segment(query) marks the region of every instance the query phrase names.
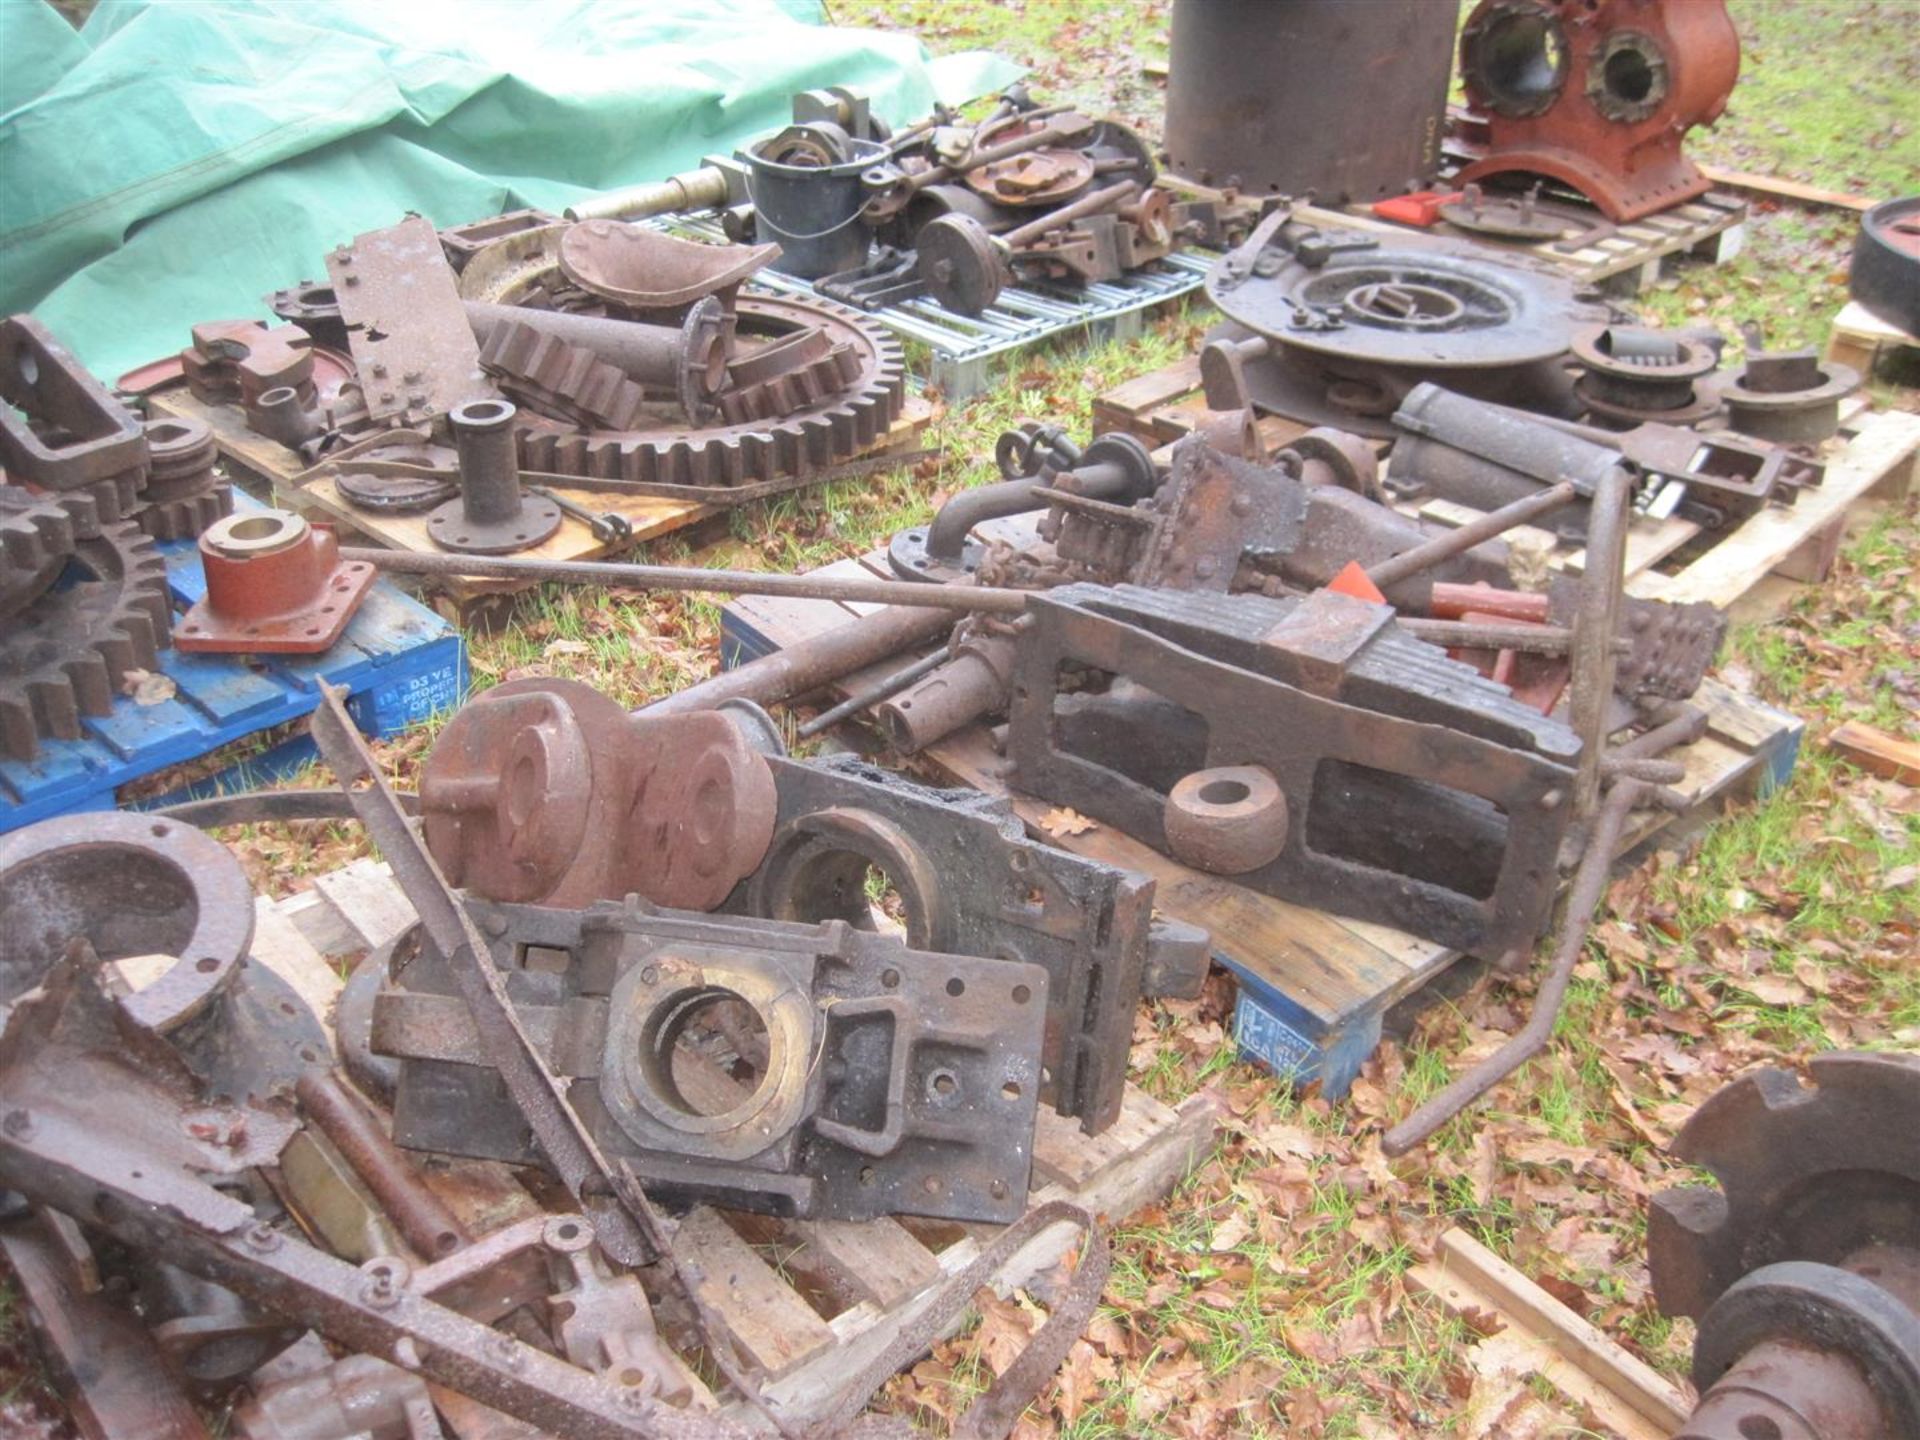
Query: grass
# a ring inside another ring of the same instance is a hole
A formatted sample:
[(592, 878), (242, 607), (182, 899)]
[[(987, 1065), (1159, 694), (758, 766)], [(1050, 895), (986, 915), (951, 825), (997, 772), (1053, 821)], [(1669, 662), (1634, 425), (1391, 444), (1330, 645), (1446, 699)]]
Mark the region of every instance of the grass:
[[(1554, 1406), (1535, 1381), (1476, 1370), (1482, 1333), (1406, 1287), (1406, 1271), (1457, 1223), (1670, 1374), (1684, 1374), (1692, 1330), (1652, 1307), (1642, 1257), (1646, 1194), (1692, 1176), (1665, 1156), (1662, 1143), (1697, 1103), (1742, 1069), (1836, 1045), (1920, 1047), (1917, 887), (1886, 882), (1920, 861), (1920, 810), (1822, 751), (1819, 735), (1850, 716), (1920, 740), (1920, 600), (1913, 575), (1920, 531), (1911, 506), (1888, 514), (1849, 545), (1836, 577), (1779, 618), (1738, 628), (1722, 661), (1723, 674), (1809, 719), (1810, 732), (1790, 784), (1720, 820), (1688, 855), (1664, 855), (1617, 885), (1578, 971), (1550, 1053), (1439, 1134), (1427, 1152), (1387, 1165), (1377, 1135), (1518, 1021), (1532, 986), (1481, 987), (1428, 1011), (1410, 1044), (1385, 1046), (1345, 1103), (1295, 1093), (1234, 1058), (1226, 993), (1143, 1010), (1131, 1078), (1165, 1101), (1213, 1084), (1229, 1105), (1222, 1152), (1167, 1200), (1119, 1228), (1106, 1304), (1076, 1358), (1094, 1379), (1050, 1393), (1020, 1433), (1088, 1440), (1153, 1433), (1378, 1440), (1389, 1435), (1467, 1436), (1488, 1407)], [(1726, 119), (1691, 148), (1716, 163), (1879, 196), (1911, 189), (1920, 165), (1908, 104), (1920, 56), (1909, 4), (1735, 0), (1746, 66)], [(735, 511), (718, 542), (690, 556), (683, 539), (655, 543), (642, 558), (799, 571), (866, 550), (929, 516), (946, 493), (991, 479), (994, 437), (1030, 416), (1079, 425), (1099, 391), (1192, 352), (1209, 316), (1197, 307), (1160, 318), (1139, 341), (1098, 347), (1069, 343), (1023, 356), (992, 392), (963, 407), (940, 406), (927, 436), (938, 461)], [(835, 22), (911, 30), (940, 52), (988, 45), (1033, 65), (1037, 91), (1154, 124), (1159, 92), (1140, 64), (1165, 57), (1165, 3), (1068, 6), (1036, 0), (831, 0)], [(581, 678), (630, 705), (678, 689), (714, 668), (719, 607), (707, 599), (552, 588), (522, 600), (501, 630), (472, 639), (476, 679), (483, 687), (528, 673)], [(1814, 342), (1837, 309), (1853, 219), (1844, 213), (1758, 205), (1737, 264), (1689, 268), (1643, 300), (1647, 317), (1669, 323), (1763, 321), (1773, 343)], [(351, 855), (361, 842), (348, 826), (255, 827), (231, 837), (258, 884), (282, 889)], [(947, 1414), (988, 1380), (979, 1334), (950, 1343), (892, 1389), (892, 1404), (908, 1413)], [(381, 748), (388, 767), (406, 779), (429, 741), (429, 730)], [(18, 1310), (0, 1294), (0, 1347), (12, 1348)], [(1557, 1434), (1592, 1434), (1567, 1415)]]

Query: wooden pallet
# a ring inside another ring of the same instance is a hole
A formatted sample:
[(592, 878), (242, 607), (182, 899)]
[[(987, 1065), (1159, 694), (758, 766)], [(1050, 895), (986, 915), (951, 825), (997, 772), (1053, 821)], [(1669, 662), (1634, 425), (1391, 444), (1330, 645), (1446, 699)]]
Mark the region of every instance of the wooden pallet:
[[(299, 455), (249, 429), (238, 406), (200, 402), (182, 385), (152, 395), (149, 404), (154, 413), (201, 420), (213, 428), (220, 451), (235, 479), (267, 498), (343, 527), (375, 546), (425, 553), (441, 553), (426, 535), (426, 514), (384, 514), (356, 508), (341, 497), (332, 477), (320, 476), (303, 485), (295, 479), (306, 468)], [(653, 540), (724, 512), (722, 507), (699, 501), (620, 494), (555, 485), (555, 493), (596, 513), (619, 513), (631, 524), (634, 542)], [(569, 516), (549, 540), (517, 554), (517, 558), (564, 561), (601, 559), (618, 548), (596, 539), (586, 524)], [(879, 443), (849, 458), (848, 463), (916, 449), (934, 411), (929, 401), (910, 393), (902, 413)], [(434, 588), (453, 598), (459, 620), (484, 601), (532, 588), (524, 581), (454, 578), (438, 582)]]
[(1865, 379), (1871, 379), (1882, 361), (1898, 353), (1920, 350), (1920, 337), (1904, 331), (1881, 319), (1858, 302), (1850, 301), (1834, 319), (1825, 353), (1827, 361), (1846, 365), (1855, 370)]
[[(1592, 218), (1584, 224), (1569, 224), (1561, 236), (1536, 242), (1504, 240), (1464, 231), (1444, 222), (1423, 228), (1381, 219), (1366, 204), (1341, 207), (1302, 205), (1294, 209), (1296, 218), (1315, 225), (1383, 235), (1426, 234), (1482, 245), (1496, 255), (1526, 255), (1561, 271), (1581, 285), (1599, 286), (1614, 294), (1633, 294), (1656, 283), (1670, 264), (1684, 257), (1719, 265), (1732, 261), (1743, 248), (1747, 204), (1728, 192), (1714, 192), (1634, 222), (1608, 226), (1597, 209), (1581, 206)], [(1168, 188), (1183, 195), (1212, 195), (1220, 192), (1171, 175), (1161, 182)]]
[[(1155, 879), (1157, 910), (1210, 932), (1215, 956), (1241, 984), (1234, 1029), (1243, 1054), (1303, 1083), (1316, 1080), (1329, 1097), (1342, 1096), (1380, 1040), (1388, 1011), (1429, 984), (1460, 958), (1460, 952), (1378, 924), (1340, 917), (1271, 897), (1181, 864), (1107, 825), (1056, 838), (1041, 825), (1052, 806), (1007, 788), (1005, 765), (986, 727), (975, 725), (930, 748), (918, 758), (947, 781), (1006, 796), (1033, 836)], [(1697, 825), (1730, 804), (1783, 784), (1796, 762), (1804, 725), (1796, 718), (1709, 679), (1694, 699), (1710, 716), (1707, 736), (1671, 757), (1685, 763), (1687, 776), (1676, 788), (1691, 801), (1684, 814), (1644, 811), (1623, 837), (1622, 854), (1678, 823)], [(871, 607), (747, 596), (722, 608), (723, 660), (735, 665), (842, 624)], [(822, 575), (891, 577), (883, 550), (815, 571)], [(1033, 516), (987, 522), (974, 533), (1020, 546), (1032, 540)], [(852, 695), (899, 666), (898, 657), (841, 681), (834, 693)]]
[[(676, 1223), (675, 1247), (698, 1261), (704, 1298), (720, 1318), (770, 1400), (787, 1414), (805, 1414), (837, 1393), (844, 1382), (926, 1309), (948, 1277), (967, 1267), (992, 1241), (999, 1227), (885, 1218), (863, 1223), (780, 1220), (701, 1206)], [(1118, 1122), (1095, 1138), (1048, 1110), (1041, 1110), (1035, 1136), (1032, 1205), (1065, 1198), (1114, 1223), (1165, 1197), (1212, 1149), (1221, 1105), (1212, 1091), (1202, 1091), (1171, 1108), (1129, 1084)], [(363, 859), (317, 878), (312, 889), (278, 901), (258, 900), (253, 956), (286, 980), (323, 1016), (330, 1017), (344, 970), (364, 952), (385, 943), (414, 922), (414, 911), (383, 863)], [(1077, 1233), (1058, 1225), (1040, 1234), (1002, 1267), (992, 1284), (1002, 1295), (1032, 1283), (1059, 1263)], [(463, 1184), (456, 1165), (445, 1196), (459, 1210), (495, 1186)], [(720, 1399), (742, 1424), (764, 1425), (759, 1416)], [(483, 1179), (501, 1167), (473, 1167)]]
[[(1626, 572), (1630, 591), (1645, 598), (1732, 604), (1771, 572), (1808, 583), (1823, 579), (1838, 548), (1849, 511), (1865, 497), (1898, 498), (1910, 488), (1920, 450), (1920, 416), (1898, 411), (1870, 413), (1858, 397), (1845, 405), (1842, 433), (1822, 449), (1827, 468), (1823, 485), (1803, 492), (1793, 507), (1768, 507), (1735, 528), (1716, 534), (1677, 516), (1658, 521), (1636, 521), (1629, 534)], [(1116, 386), (1094, 399), (1093, 433), (1120, 431), (1162, 448), (1192, 432), (1210, 416), (1200, 384), (1197, 358), (1190, 357)], [(1441, 525), (1455, 526), (1476, 517), (1478, 510), (1434, 498), (1399, 508)], [(1269, 415), (1258, 422), (1269, 452), (1304, 433), (1308, 425)], [(1551, 563), (1578, 574), (1584, 558), (1579, 548), (1561, 547)]]
[(1457, 1227), (1442, 1235), (1433, 1259), (1412, 1267), (1406, 1276), (1409, 1290), (1429, 1296), (1450, 1313), (1467, 1321), (1480, 1337), (1462, 1359), (1472, 1373), (1524, 1377), (1543, 1383), (1583, 1424), (1595, 1421), (1622, 1440), (1665, 1440), (1683, 1427), (1692, 1409), (1685, 1392)]

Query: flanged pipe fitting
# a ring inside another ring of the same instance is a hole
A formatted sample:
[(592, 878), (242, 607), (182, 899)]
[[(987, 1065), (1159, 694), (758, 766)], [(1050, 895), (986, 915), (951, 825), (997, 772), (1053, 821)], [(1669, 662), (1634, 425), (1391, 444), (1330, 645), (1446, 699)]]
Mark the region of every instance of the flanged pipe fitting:
[(442, 549), (469, 554), (506, 554), (538, 546), (558, 530), (564, 516), (557, 502), (541, 496), (526, 497), (521, 490), (513, 424), (517, 409), (504, 399), (471, 400), (454, 408), (449, 415), (458, 458), (461, 494), (432, 511), (427, 522), (429, 537)]
[(367, 563), (342, 561), (334, 532), (312, 526), (302, 516), (283, 510), (249, 510), (216, 522), (201, 535), (199, 548), (207, 583), (206, 597), (189, 610), (173, 633), (176, 648), (189, 652), (254, 653), (318, 653), (334, 645), (373, 585), (377, 572)]

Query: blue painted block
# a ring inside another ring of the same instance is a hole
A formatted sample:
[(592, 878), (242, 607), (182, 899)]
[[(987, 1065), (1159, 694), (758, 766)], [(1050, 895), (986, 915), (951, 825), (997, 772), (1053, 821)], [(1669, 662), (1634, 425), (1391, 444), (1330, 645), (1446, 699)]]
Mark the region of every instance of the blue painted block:
[(1316, 1013), (1217, 951), (1215, 957), (1233, 971), (1239, 984), (1232, 1030), (1242, 1058), (1272, 1070), (1280, 1078), (1300, 1087), (1317, 1081), (1328, 1100), (1344, 1097), (1366, 1061), (1380, 1043), (1386, 1001), (1356, 1007), (1334, 1017)]
[[(158, 668), (176, 683), (175, 697), (147, 707), (121, 698), (107, 716), (85, 718), (85, 735), (78, 740), (44, 742), (33, 763), (0, 761), (0, 833), (58, 814), (114, 808), (118, 786), (208, 753), (234, 740), (309, 715), (319, 704), (321, 681), (349, 690), (348, 711), (362, 731), (377, 738), (392, 735), (461, 703), (470, 685), (462, 637), (446, 621), (383, 581), (376, 585), (337, 643), (324, 654), (309, 656), (186, 655), (170, 649), (161, 653)], [(287, 773), (313, 755), (285, 743), (268, 754), (229, 768), (194, 787), (204, 794), (239, 791)], [(205, 578), (194, 541), (163, 543), (176, 610), (184, 609), (205, 592)], [(246, 509), (255, 503), (236, 496), (236, 505)]]

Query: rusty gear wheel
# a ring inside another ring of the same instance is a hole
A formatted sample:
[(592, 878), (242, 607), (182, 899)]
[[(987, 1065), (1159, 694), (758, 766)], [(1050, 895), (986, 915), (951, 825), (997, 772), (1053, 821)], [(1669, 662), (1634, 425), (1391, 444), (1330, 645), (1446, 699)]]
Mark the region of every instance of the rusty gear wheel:
[[(1763, 1069), (1746, 1074), (1717, 1093), (1690, 1117), (1671, 1147), (1679, 1158), (1713, 1173), (1720, 1187), (1678, 1186), (1655, 1195), (1649, 1214), (1648, 1257), (1656, 1299), (1664, 1313), (1699, 1317), (1739, 1278), (1759, 1266), (1795, 1260), (1831, 1264), (1868, 1241), (1920, 1245), (1920, 1056), (1853, 1052), (1816, 1055), (1808, 1064), (1811, 1086), (1787, 1069)], [(1888, 1217), (1902, 1216), (1897, 1234)]]
[(61, 493), (33, 491), (24, 487), (0, 484), (0, 618), (12, 616), (40, 595), (55, 581), (65, 561), (82, 538), (100, 533), (97, 497), (85, 490)]
[(128, 670), (153, 667), (159, 649), (168, 643), (171, 614), (165, 564), (154, 543), (133, 521), (102, 525), (95, 537), (79, 539), (50, 585), (9, 618), (0, 636), (0, 756), (31, 761), (43, 738), (78, 739), (81, 735), (81, 715), (107, 715)]
[[(814, 326), (826, 335), (829, 351), (815, 363), (771, 378), (759, 388), (765, 404), (797, 403), (799, 407), (776, 416), (693, 429), (682, 423), (660, 423), (645, 429), (575, 433), (533, 424), (521, 431), (520, 462), (528, 470), (643, 483), (700, 486), (736, 485), (807, 473), (848, 458), (883, 438), (905, 403), (905, 364), (898, 341), (854, 310), (826, 302), (756, 295), (740, 297), (736, 305), (741, 364), (752, 374), (754, 356)], [(835, 394), (813, 394), (824, 380), (823, 364), (846, 379)]]
[(218, 457), (217, 442), (211, 427), (198, 419), (165, 417), (147, 421), (145, 428), (150, 458), (148, 478), (139, 519), (144, 532), (160, 540), (193, 538), (232, 511), (231, 487), (220, 483), (214, 468)]

